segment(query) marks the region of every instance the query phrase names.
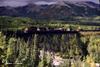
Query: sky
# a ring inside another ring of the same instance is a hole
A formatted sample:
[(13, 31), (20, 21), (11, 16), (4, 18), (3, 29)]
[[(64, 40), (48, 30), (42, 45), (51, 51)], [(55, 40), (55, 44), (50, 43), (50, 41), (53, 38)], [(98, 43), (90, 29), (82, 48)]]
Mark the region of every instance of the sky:
[(59, 1), (61, 2), (62, 1), (91, 1), (97, 3), (99, 3), (99, 0), (0, 0), (0, 6), (13, 6), (14, 7), (19, 6), (23, 6), (28, 4), (29, 3), (37, 3), (42, 4), (46, 3), (50, 4), (55, 3)]

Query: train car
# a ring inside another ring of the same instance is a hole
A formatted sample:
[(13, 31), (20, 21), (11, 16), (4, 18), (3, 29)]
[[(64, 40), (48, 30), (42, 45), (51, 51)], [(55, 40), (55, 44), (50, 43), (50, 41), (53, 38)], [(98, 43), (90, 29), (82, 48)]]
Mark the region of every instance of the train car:
[(76, 31), (82, 31), (83, 29), (79, 26)]

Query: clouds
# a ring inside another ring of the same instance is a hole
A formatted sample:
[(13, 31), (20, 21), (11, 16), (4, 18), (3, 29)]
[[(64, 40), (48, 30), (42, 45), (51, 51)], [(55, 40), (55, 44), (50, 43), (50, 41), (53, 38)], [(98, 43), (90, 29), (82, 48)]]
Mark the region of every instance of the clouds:
[(7, 1), (11, 2), (11, 1), (24, 2), (31, 2), (44, 1), (49, 2), (62, 1), (90, 1), (99, 2), (99, 0), (0, 0), (0, 2), (3, 2)]
[[(0, 0), (0, 6), (11, 6), (15, 7), (18, 6), (22, 6), (27, 5), (29, 0), (4, 0), (2, 1)], [(32, 0), (30, 0), (30, 1), (31, 1)]]
[(50, 5), (51, 4), (55, 4), (57, 2), (49, 2), (43, 1), (39, 1), (34, 4), (41, 4), (39, 5), (43, 4), (47, 4)]
[[(47, 3), (49, 4), (54, 3), (60, 1), (60, 2), (63, 1), (70, 1), (68, 0), (0, 0), (0, 6), (13, 6), (14, 7), (19, 6), (23, 6), (29, 4), (27, 3), (32, 3), (36, 2), (40, 4)], [(72, 1), (92, 1), (98, 3), (99, 3), (99, 0), (69, 0)]]
[(90, 1), (94, 2), (99, 3), (99, 0), (30, 0), (33, 2), (41, 1), (52, 2), (63, 1)]

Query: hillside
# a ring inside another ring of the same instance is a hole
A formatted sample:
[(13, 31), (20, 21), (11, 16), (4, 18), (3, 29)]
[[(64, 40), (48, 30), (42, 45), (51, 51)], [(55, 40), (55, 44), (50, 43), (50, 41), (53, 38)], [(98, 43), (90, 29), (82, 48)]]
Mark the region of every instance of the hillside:
[(38, 19), (47, 19), (51, 20), (49, 19), (64, 20), (69, 20), (67, 19), (71, 20), (70, 19), (72, 20), (72, 16), (100, 16), (100, 10), (99, 8), (100, 4), (98, 4), (88, 1), (76, 2), (72, 2), (64, 1), (66, 2), (62, 2), (61, 5), (58, 1), (58, 3), (50, 4), (36, 4), (34, 3), (23, 6), (17, 7), (4, 6), (0, 6), (0, 16), (10, 16), (25, 17), (29, 17), (35, 19), (33, 18)]

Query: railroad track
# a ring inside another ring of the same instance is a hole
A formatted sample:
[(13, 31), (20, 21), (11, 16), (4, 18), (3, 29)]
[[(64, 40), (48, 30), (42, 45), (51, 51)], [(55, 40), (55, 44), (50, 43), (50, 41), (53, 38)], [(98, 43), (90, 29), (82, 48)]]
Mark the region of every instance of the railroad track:
[(82, 30), (84, 31), (79, 31), (80, 34), (84, 36), (87, 35), (100, 35), (100, 30), (86, 30), (88, 31)]

